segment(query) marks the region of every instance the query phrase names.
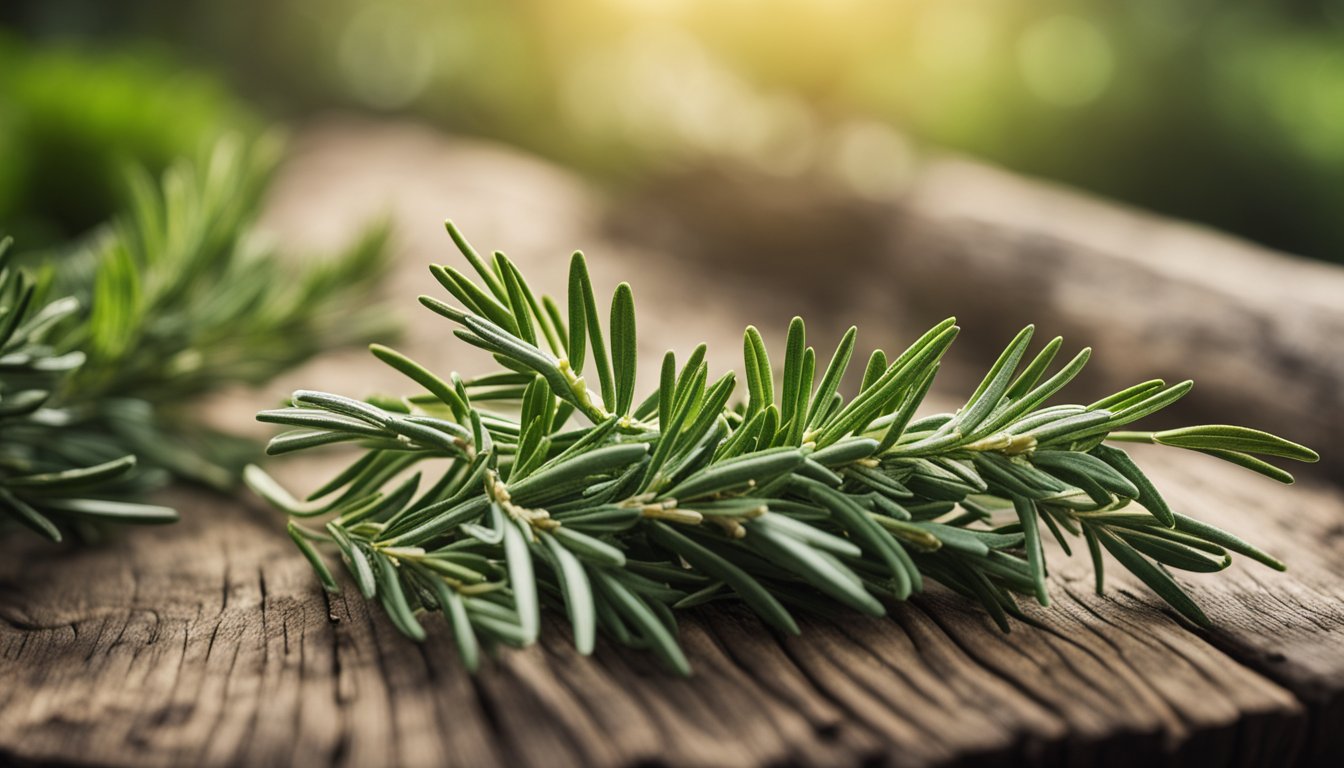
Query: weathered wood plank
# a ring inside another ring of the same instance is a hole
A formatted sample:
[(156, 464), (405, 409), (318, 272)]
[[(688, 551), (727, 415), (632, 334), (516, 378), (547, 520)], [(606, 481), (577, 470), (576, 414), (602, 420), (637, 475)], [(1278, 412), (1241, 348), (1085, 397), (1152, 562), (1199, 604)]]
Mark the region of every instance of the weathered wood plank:
[[(29, 760), (219, 765), (244, 763), (626, 765), (655, 760), (694, 765), (851, 764), (880, 756), (908, 766), (1017, 759), (1043, 764), (1144, 759), (1246, 764), (1338, 754), (1337, 712), (1344, 669), (1344, 581), (1328, 562), (1343, 555), (1340, 537), (1322, 538), (1344, 513), (1344, 496), (1325, 487), (1255, 489), (1251, 498), (1199, 456), (1158, 462), (1160, 480), (1186, 488), (1183, 507), (1243, 532), (1259, 519), (1259, 539), (1291, 558), (1294, 570), (1280, 576), (1238, 566), (1221, 577), (1186, 580), (1219, 627), (1205, 636), (1181, 625), (1130, 580), (1115, 577), (1107, 597), (1094, 596), (1084, 562), (1061, 559), (1051, 582), (1055, 606), (1003, 636), (974, 607), (940, 589), (895, 610), (889, 618), (804, 619), (801, 638), (781, 638), (736, 607), (688, 614), (681, 631), (697, 677), (672, 679), (645, 655), (601, 643), (594, 659), (579, 658), (557, 625), (540, 649), (505, 653), (474, 680), (459, 667), (443, 623), (429, 620), (430, 640), (422, 646), (406, 641), (354, 594), (326, 598), (270, 513), (236, 502), (184, 491), (173, 494), (188, 516), (179, 527), (137, 532), (107, 547), (68, 552), (7, 544), (0, 574), (0, 680), (0, 756)], [(1200, 489), (1201, 477), (1221, 483)]]
[[(1094, 596), (1085, 554), (1053, 559), (1052, 606), (1003, 636), (975, 607), (941, 589), (894, 608), (889, 618), (804, 618), (802, 638), (779, 637), (741, 608), (717, 606), (685, 615), (680, 634), (698, 675), (686, 681), (668, 676), (649, 656), (601, 642), (593, 658), (580, 658), (553, 616), (541, 647), (503, 653), (475, 679), (461, 669), (442, 620), (430, 619), (427, 643), (408, 642), (353, 592), (326, 597), (283, 532), (282, 520), (253, 501), (175, 490), (185, 520), (180, 526), (131, 532), (104, 547), (60, 551), (17, 537), (0, 546), (0, 762), (172, 765), (741, 765), (1136, 764), (1332, 764), (1344, 750), (1344, 528), (1344, 492), (1317, 480), (1289, 490), (1197, 455), (1140, 450), (1138, 456), (1177, 507), (1256, 540), (1291, 563), (1287, 575), (1240, 563), (1221, 575), (1185, 579), (1218, 628), (1194, 632), (1116, 568), (1106, 597)], [(392, 283), (400, 304), (423, 289), (423, 262), (451, 258), (435, 218), (450, 211), (484, 247), (505, 246), (543, 285), (562, 286), (566, 246), (590, 247), (599, 284), (630, 276), (638, 294), (676, 298), (642, 305), (641, 348), (646, 364), (665, 348), (710, 341), (714, 366), (735, 366), (740, 325), (808, 309), (823, 315), (811, 330), (826, 344), (844, 328), (824, 298), (797, 293), (784, 274), (758, 273), (774, 290), (745, 291), (736, 280), (689, 289), (684, 266), (599, 237), (600, 200), (582, 186), (531, 161), (405, 129), (361, 129), (361, 153), (345, 152), (341, 130), (311, 139), (276, 202), (276, 218), (301, 240), (323, 239), (385, 197), (399, 220), (408, 267)], [(222, 420), (238, 423), (294, 385), (324, 383), (352, 394), (397, 387), (397, 378), (350, 354), (317, 363), (263, 393), (225, 398), (213, 406)], [(403, 346), (434, 367), (470, 369), (480, 362), (443, 343), (440, 323), (413, 325)], [(304, 486), (331, 471), (326, 461), (298, 460), (280, 467), (288, 480)]]

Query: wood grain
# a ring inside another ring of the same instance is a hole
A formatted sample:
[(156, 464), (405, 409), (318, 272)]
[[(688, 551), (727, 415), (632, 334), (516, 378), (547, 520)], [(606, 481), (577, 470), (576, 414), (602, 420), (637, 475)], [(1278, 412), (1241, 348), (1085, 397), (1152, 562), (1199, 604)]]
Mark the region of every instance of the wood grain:
[(1240, 564), (1220, 576), (1186, 580), (1218, 626), (1210, 633), (1192, 632), (1132, 580), (1113, 575), (1107, 597), (1093, 595), (1087, 563), (1055, 553), (1051, 606), (1004, 636), (961, 598), (937, 589), (879, 619), (848, 615), (837, 621), (805, 617), (801, 638), (779, 637), (740, 608), (722, 607), (687, 614), (680, 633), (697, 675), (687, 681), (668, 676), (647, 655), (601, 643), (593, 658), (578, 657), (554, 616), (541, 648), (504, 652), (475, 679), (463, 673), (442, 620), (429, 620), (430, 638), (421, 646), (404, 639), (350, 589), (336, 597), (324, 596), (273, 514), (249, 504), (188, 491), (172, 494), (187, 519), (180, 526), (135, 532), (106, 547), (68, 551), (6, 543), (0, 575), (0, 757), (11, 760), (160, 765), (305, 764), (603, 765), (944, 764), (1130, 764), (1139, 759), (1185, 764), (1325, 764), (1344, 749), (1337, 726), (1344, 681), (1344, 582), (1332, 564), (1344, 555), (1344, 496), (1321, 485), (1284, 490), (1213, 467), (1201, 457), (1143, 457), (1186, 510), (1254, 537), (1292, 562), (1290, 573), (1276, 574)]
[[(185, 517), (178, 526), (132, 531), (96, 548), (53, 548), (17, 536), (0, 543), (0, 763), (177, 766), (281, 765), (734, 766), (801, 765), (1337, 765), (1344, 743), (1344, 492), (1320, 479), (1289, 489), (1194, 454), (1140, 449), (1136, 456), (1179, 509), (1248, 537), (1291, 563), (1285, 575), (1240, 562), (1223, 574), (1183, 579), (1217, 625), (1211, 632), (1193, 631), (1112, 563), (1106, 596), (1094, 595), (1086, 554), (1051, 551), (1051, 606), (1002, 634), (973, 605), (937, 587), (880, 619), (803, 617), (801, 638), (779, 636), (738, 606), (714, 606), (685, 614), (679, 634), (697, 674), (688, 680), (668, 676), (650, 656), (600, 641), (592, 658), (578, 657), (559, 618), (549, 615), (539, 647), (500, 653), (474, 678), (462, 670), (441, 617), (426, 620), (430, 638), (422, 645), (405, 640), (347, 584), (343, 596), (326, 596), (283, 532), (282, 519), (253, 500), (179, 489), (169, 495)], [(735, 365), (739, 327), (753, 318), (809, 309), (822, 314), (818, 344), (831, 343), (845, 322), (779, 272), (780, 289), (744, 293), (736, 283), (690, 291), (685, 265), (601, 236), (601, 197), (541, 164), (475, 145), (447, 143), (422, 132), (364, 126), (310, 134), (281, 186), (272, 219), (304, 243), (337, 236), (331, 221), (352, 225), (373, 199), (389, 200), (402, 229), (403, 264), (389, 289), (402, 305), (421, 289), (424, 263), (447, 259), (446, 240), (422, 218), (451, 212), (483, 248), (502, 245), (543, 285), (560, 285), (566, 244), (590, 246), (599, 283), (627, 270), (635, 285), (679, 303), (642, 304), (641, 357), (708, 340), (714, 366)], [(237, 393), (211, 405), (222, 421), (239, 423), (301, 381), (356, 394), (397, 386), (397, 379), (351, 355), (337, 354), (259, 393)], [(403, 346), (436, 368), (471, 368), (475, 358), (456, 358), (433, 326), (414, 326)], [(302, 460), (279, 467), (288, 482), (310, 486), (330, 471), (329, 460)], [(342, 199), (336, 187), (359, 190), (359, 199)], [(347, 152), (352, 132), (364, 151)]]

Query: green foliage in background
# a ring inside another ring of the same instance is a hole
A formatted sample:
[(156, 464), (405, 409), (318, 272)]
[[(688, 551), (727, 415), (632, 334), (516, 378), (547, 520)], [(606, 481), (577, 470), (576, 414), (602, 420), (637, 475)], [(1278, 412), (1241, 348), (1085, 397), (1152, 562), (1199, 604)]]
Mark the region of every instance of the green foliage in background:
[[(147, 34), (173, 40), (227, 72), (256, 97), (287, 113), (317, 111), (340, 105), (423, 116), (445, 127), (513, 142), (612, 180), (636, 182), (691, 162), (743, 161), (779, 174), (840, 161), (889, 184), (899, 182), (919, 145), (951, 148), (1165, 213), (1211, 224), (1296, 253), (1338, 261), (1344, 253), (1344, 145), (1339, 136), (1344, 107), (1344, 5), (1338, 2), (1031, 0), (782, 0), (526, 3), (329, 0), (317, 14), (309, 2), (264, 0), (193, 3), (135, 0), (139, 13), (110, 15), (98, 0), (64, 0), (59, 22), (43, 0), (26, 0), (46, 29), (72, 26), (114, 25), (131, 40)], [(888, 143), (861, 140), (846, 148), (848, 122), (898, 130)]]
[(126, 204), (123, 180), (128, 169), (139, 166), (156, 175), (178, 158), (196, 156), (226, 132), (255, 135), (261, 126), (251, 111), (210, 76), (184, 69), (161, 51), (140, 46), (113, 51), (68, 46), (40, 47), (0, 35), (0, 194), (0, 224), (25, 252), (62, 244), (109, 219)]
[[(0, 432), (0, 520), (17, 519), (55, 539), (72, 512), (118, 518), (108, 505), (85, 501), (75, 506), (30, 498), (29, 493), (67, 494), (88, 488), (107, 500), (140, 495), (175, 477), (223, 489), (234, 486), (244, 464), (260, 450), (252, 441), (212, 430), (196, 414), (196, 398), (225, 386), (259, 384), (327, 349), (367, 340), (392, 330), (369, 296), (387, 269), (386, 226), (373, 225), (341, 252), (304, 260), (282, 252), (253, 233), (263, 194), (280, 151), (275, 140), (224, 139), (200, 162), (178, 161), (157, 182), (146, 171), (132, 174), (129, 208), (110, 225), (65, 256), (46, 258), (37, 282), (7, 263), (0, 329), (9, 334), (0, 353), (0, 410), (17, 420)], [(143, 514), (127, 507), (120, 519), (168, 520), (161, 508)], [(58, 296), (39, 312), (32, 311), (42, 293)]]
[(1013, 340), (960, 410), (921, 417), (917, 412), (959, 330), (951, 318), (935, 326), (899, 355), (870, 354), (858, 392), (847, 399), (839, 388), (856, 350), (853, 327), (826, 361), (808, 344), (802, 319), (791, 322), (781, 371), (754, 327), (744, 335), (745, 400), (734, 401), (735, 374), (710, 379), (703, 344), (682, 364), (668, 351), (655, 392), (638, 399), (636, 315), (629, 285), (616, 288), (605, 325), (581, 253), (573, 257), (566, 305), (535, 293), (503, 253), (485, 260), (449, 225), (450, 233), (476, 276), (435, 264), (431, 273), (461, 306), (423, 295), (420, 303), (453, 323), (458, 340), (491, 353), (503, 368), (480, 378), (441, 377), (391, 348), (374, 344), (372, 354), (418, 385), (413, 395), (360, 400), (306, 389), (295, 393), (291, 407), (259, 413), (260, 420), (292, 427), (270, 441), (272, 455), (350, 442), (364, 449), (352, 463), (300, 502), (258, 468), (248, 469), (250, 486), (290, 516), (289, 533), (329, 591), (340, 587), (318, 547), (337, 551), (364, 598), (378, 601), (403, 634), (422, 640), (421, 610), (445, 613), (465, 665), (476, 668), (482, 643), (525, 646), (538, 640), (543, 605), (566, 612), (580, 653), (592, 652), (598, 628), (619, 643), (652, 650), (669, 668), (691, 671), (678, 642), (674, 610), (717, 600), (741, 600), (777, 631), (796, 634), (795, 611), (885, 613), (884, 600), (906, 600), (930, 578), (979, 602), (1006, 631), (1020, 595), (1048, 605), (1044, 537), (1050, 535), (1064, 550), (1083, 542), (1092, 556), (1100, 591), (1105, 550), (1189, 621), (1205, 626), (1209, 621), (1169, 571), (1214, 572), (1229, 566), (1233, 552), (1282, 570), (1282, 563), (1232, 535), (1174, 511), (1117, 442), (1150, 442), (1207, 453), (1287, 483), (1292, 477), (1260, 456), (1315, 462), (1315, 452), (1275, 436), (1239, 426), (1203, 426), (1152, 433), (1119, 430), (1179, 400), (1193, 384), (1146, 381), (1089, 405), (1047, 405), (1087, 364), (1088, 348), (1056, 368), (1059, 337), (1032, 355), (1030, 326)]

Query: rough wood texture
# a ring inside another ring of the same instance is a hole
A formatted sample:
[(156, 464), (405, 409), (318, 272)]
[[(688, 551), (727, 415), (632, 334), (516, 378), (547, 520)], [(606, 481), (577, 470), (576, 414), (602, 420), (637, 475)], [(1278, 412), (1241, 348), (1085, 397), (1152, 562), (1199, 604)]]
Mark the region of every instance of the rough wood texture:
[[(550, 631), (537, 649), (504, 653), (475, 679), (463, 673), (439, 619), (422, 646), (406, 640), (356, 596), (326, 597), (283, 532), (281, 519), (255, 502), (182, 490), (171, 494), (186, 518), (180, 526), (136, 531), (96, 550), (58, 551), (20, 537), (0, 545), (0, 762), (161, 765), (757, 765), (1137, 764), (1337, 764), (1344, 747), (1344, 531), (1344, 492), (1317, 480), (1290, 490), (1197, 455), (1141, 450), (1136, 454), (1179, 508), (1254, 539), (1292, 564), (1286, 575), (1239, 563), (1222, 575), (1184, 579), (1218, 626), (1212, 633), (1193, 632), (1115, 567), (1106, 597), (1093, 595), (1086, 555), (1053, 552), (1052, 606), (1004, 637), (973, 606), (937, 589), (881, 618), (804, 619), (802, 638), (779, 637), (741, 609), (718, 607), (686, 615), (680, 632), (698, 676), (685, 681), (665, 674), (649, 656), (601, 643), (593, 658), (578, 658), (563, 631)], [(741, 323), (827, 307), (786, 285), (732, 303), (733, 285), (690, 291), (683, 267), (599, 237), (600, 197), (545, 167), (489, 148), (445, 142), (423, 132), (366, 126), (312, 133), (279, 190), (274, 221), (299, 242), (322, 241), (386, 195), (402, 229), (407, 267), (390, 288), (403, 306), (421, 287), (424, 262), (449, 256), (435, 219), (451, 212), (482, 247), (504, 247), (544, 284), (559, 285), (567, 246), (582, 244), (594, 254), (598, 282), (633, 274), (636, 292), (675, 297), (662, 307), (645, 299), (640, 336), (646, 359), (666, 347), (711, 341), (717, 366), (734, 366)], [(397, 386), (396, 377), (337, 355), (262, 393), (224, 398), (214, 406), (222, 419), (242, 419), (300, 380), (354, 393)], [(435, 366), (472, 368), (434, 324), (413, 329), (405, 346)], [(329, 466), (305, 459), (280, 467), (291, 483), (312, 484)], [(827, 344), (849, 318), (824, 318), (815, 332)]]

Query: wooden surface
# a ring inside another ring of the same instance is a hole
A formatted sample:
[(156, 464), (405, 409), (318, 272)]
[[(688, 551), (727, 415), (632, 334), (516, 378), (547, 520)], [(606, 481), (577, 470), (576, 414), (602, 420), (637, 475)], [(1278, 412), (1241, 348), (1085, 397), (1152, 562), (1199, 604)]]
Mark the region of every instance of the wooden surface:
[[(592, 658), (579, 658), (553, 616), (539, 648), (504, 652), (473, 679), (460, 668), (443, 621), (431, 619), (425, 644), (406, 641), (347, 586), (346, 596), (325, 597), (275, 515), (253, 500), (174, 490), (185, 521), (179, 526), (134, 531), (103, 547), (66, 552), (18, 537), (0, 543), (0, 762), (130, 765), (778, 765), (1119, 764), (1337, 765), (1344, 745), (1344, 492), (1318, 478), (1288, 489), (1198, 455), (1141, 449), (1135, 454), (1179, 509), (1244, 535), (1291, 563), (1285, 575), (1240, 562), (1223, 574), (1182, 578), (1217, 626), (1206, 634), (1183, 625), (1113, 563), (1107, 596), (1094, 596), (1086, 554), (1052, 552), (1051, 607), (1004, 635), (966, 602), (937, 588), (880, 618), (804, 619), (802, 638), (783, 638), (740, 609), (716, 607), (685, 614), (680, 634), (697, 675), (685, 680), (666, 675), (648, 655), (601, 643)], [(764, 314), (768, 339), (778, 343), (788, 312), (806, 309), (822, 316), (808, 327), (825, 345), (853, 318), (833, 316), (824, 291), (802, 291), (793, 283), (748, 294), (732, 282), (690, 290), (685, 265), (655, 258), (629, 239), (603, 238), (601, 196), (542, 165), (477, 145), (447, 144), (423, 132), (363, 127), (310, 134), (280, 188), (272, 219), (285, 236), (306, 243), (335, 237), (375, 200), (387, 200), (402, 227), (405, 264), (389, 288), (403, 308), (424, 288), (423, 263), (451, 258), (434, 220), (451, 213), (482, 248), (505, 247), (542, 286), (559, 287), (567, 248), (585, 246), (602, 286), (631, 273), (640, 302), (644, 362), (667, 347), (710, 341), (716, 366), (735, 365), (741, 325)], [(398, 383), (356, 355), (338, 355), (309, 367), (262, 393), (239, 394), (213, 404), (221, 420), (235, 422), (300, 382), (358, 394)], [(456, 358), (438, 323), (411, 327), (405, 347), (436, 367), (471, 369), (474, 358)], [(290, 483), (309, 486), (330, 469), (320, 460), (277, 465)], [(891, 323), (872, 332), (904, 339), (911, 331)], [(364, 151), (346, 152), (353, 131)]]
[(1051, 610), (1033, 612), (1041, 626), (1016, 625), (1006, 637), (963, 600), (937, 591), (894, 609), (887, 619), (804, 620), (801, 638), (780, 637), (742, 610), (712, 609), (686, 615), (680, 632), (697, 675), (687, 681), (666, 675), (649, 656), (601, 643), (592, 658), (580, 658), (553, 619), (540, 648), (505, 652), (474, 680), (462, 670), (442, 620), (427, 621), (431, 637), (421, 646), (404, 639), (349, 588), (342, 597), (325, 597), (271, 512), (194, 492), (174, 495), (187, 520), (179, 527), (140, 531), (107, 548), (59, 554), (44, 547), (6, 547), (0, 580), (0, 759), (136, 765), (605, 765), (936, 764), (1125, 764), (1171, 757), (1174, 764), (1328, 764), (1341, 753), (1344, 679), (1344, 583), (1337, 566), (1344, 554), (1344, 497), (1320, 486), (1284, 491), (1193, 457), (1145, 462), (1181, 508), (1254, 537), (1291, 561), (1292, 571), (1280, 575), (1241, 564), (1220, 576), (1185, 579), (1218, 627), (1206, 636), (1183, 627), (1146, 592), (1115, 573), (1108, 597), (1093, 596), (1085, 556), (1055, 560)]

